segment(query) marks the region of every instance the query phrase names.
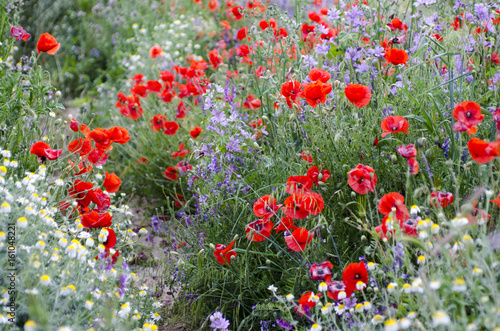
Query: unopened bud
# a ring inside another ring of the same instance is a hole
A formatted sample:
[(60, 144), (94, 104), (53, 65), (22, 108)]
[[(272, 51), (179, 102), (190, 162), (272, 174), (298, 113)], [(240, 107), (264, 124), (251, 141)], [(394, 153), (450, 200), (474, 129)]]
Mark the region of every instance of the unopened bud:
[(295, 120), (296, 116), (294, 113), (292, 113), (289, 118), (290, 122), (291, 121)]
[(62, 122), (62, 121), (60, 118), (58, 119), (54, 122), (54, 125), (58, 125), (57, 126), (61, 124)]
[(236, 255), (231, 255), (230, 258), (231, 262), (232, 261), (236, 258)]
[(256, 142), (253, 143), (254, 147), (259, 148), (260, 147), (258, 143)]
[(356, 196), (356, 192), (352, 191), (354, 192), (351, 192), (351, 197), (355, 198)]
[(262, 118), (264, 121), (269, 121), (269, 118), (265, 115), (263, 115)]
[(426, 139), (423, 137), (422, 137), (418, 139), (417, 142), (417, 147), (422, 148)]
[(211, 243), (210, 242), (209, 247), (214, 250), (215, 250), (215, 245)]
[(269, 259), (266, 259), (266, 265), (270, 266), (272, 263)]
[(198, 256), (202, 254), (204, 251), (204, 249), (201, 249), (198, 254)]
[(238, 238), (239, 237), (238, 234), (235, 234), (234, 238), (233, 236), (233, 241), (236, 241)]
[(397, 156), (393, 154), (391, 156), (391, 161), (395, 163), (397, 162)]
[(61, 91), (56, 91), (55, 96), (58, 98), (60, 98), (62, 94)]
[(334, 82), (334, 86), (337, 88), (340, 86), (341, 82), (339, 80), (335, 80)]

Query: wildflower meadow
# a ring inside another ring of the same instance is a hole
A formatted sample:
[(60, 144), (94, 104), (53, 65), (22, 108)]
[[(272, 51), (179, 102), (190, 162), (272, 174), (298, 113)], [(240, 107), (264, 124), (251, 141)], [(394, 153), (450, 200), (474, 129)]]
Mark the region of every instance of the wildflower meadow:
[(500, 0), (456, 0), (146, 0), (0, 0), (0, 329), (33, 331), (126, 330), (143, 331), (164, 330), (386, 330), (500, 330)]

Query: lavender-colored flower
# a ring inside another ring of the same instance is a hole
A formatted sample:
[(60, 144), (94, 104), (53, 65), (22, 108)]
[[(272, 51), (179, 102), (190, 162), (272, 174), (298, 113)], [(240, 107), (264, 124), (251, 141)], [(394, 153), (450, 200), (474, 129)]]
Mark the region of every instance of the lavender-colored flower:
[(345, 54), (345, 58), (348, 59), (349, 59), (353, 62), (354, 62), (362, 58), (362, 55), (359, 48), (351, 47), (350, 47), (346, 50)]
[(384, 48), (380, 46), (376, 46), (373, 48), (371, 48), (367, 50), (367, 53), (377, 58), (380, 58), (384, 56)]
[(328, 16), (329, 18), (332, 22), (335, 21), (340, 18), (341, 12), (341, 11), (334, 8), (328, 10)]
[(437, 2), (435, 1), (437, 0), (418, 0), (414, 2), (414, 6), (418, 8), (418, 7), (423, 5), (425, 6), (429, 6)]
[(489, 12), (489, 8), (487, 5), (480, 3), (474, 5), (474, 10), (479, 20), (490, 20), (491, 16)]
[(276, 322), (282, 329), (287, 330), (293, 330), (293, 325), (287, 322), (282, 318), (280, 318), (276, 320)]
[(209, 317), (209, 318), (211, 322), (210, 327), (214, 330), (223, 330), (227, 331), (230, 324), (228, 320), (224, 318), (221, 312), (217, 311)]
[(311, 69), (315, 67), (318, 63), (314, 58), (315, 57), (308, 56), (310, 55), (307, 55), (303, 56), (304, 65), (303, 68), (307, 69)]
[(436, 24), (434, 23), (437, 23), (439, 18), (437, 13), (435, 11), (435, 13), (428, 17), (424, 17), (423, 19), (424, 23), (428, 25), (428, 26), (432, 26)]
[(326, 44), (318, 44), (316, 48), (316, 53), (319, 54), (326, 54), (328, 53), (330, 49), (330, 45)]

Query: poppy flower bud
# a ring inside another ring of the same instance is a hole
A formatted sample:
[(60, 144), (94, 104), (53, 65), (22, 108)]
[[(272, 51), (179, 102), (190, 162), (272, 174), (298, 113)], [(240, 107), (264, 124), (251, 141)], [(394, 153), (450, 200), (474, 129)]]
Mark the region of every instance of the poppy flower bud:
[(492, 195), (493, 197), (494, 192), (491, 190), (487, 190), (486, 189), (485, 194), (488, 200)]
[(334, 82), (334, 86), (337, 88), (340, 86), (341, 82), (339, 80), (335, 80)]
[(354, 198), (356, 197), (356, 192), (352, 191), (354, 192), (351, 192), (351, 197)]
[(324, 182), (320, 181), (318, 183), (319, 186), (325, 186), (326, 184)]
[(328, 113), (326, 109), (322, 109), (322, 112), (325, 117), (326, 115), (327, 117)]
[(422, 148), (426, 139), (423, 137), (422, 137), (418, 139), (417, 142), (417, 147), (418, 147)]
[(62, 94), (61, 91), (56, 91), (55, 96), (58, 98), (60, 98)]
[(62, 140), (66, 139), (65, 138), (64, 134), (60, 134), (61, 141)]
[(432, 156), (432, 151), (431, 149), (427, 149), (425, 153), (426, 157), (429, 158)]
[(236, 255), (231, 255), (230, 258), (231, 262), (232, 261), (236, 258)]
[(272, 263), (269, 259), (266, 259), (266, 265), (270, 266)]
[(233, 236), (233, 241), (236, 241), (238, 238), (239, 237), (238, 234), (235, 234), (234, 238)]
[(450, 159), (446, 161), (446, 163), (448, 166), (452, 166), (453, 164), (453, 160)]
[(364, 235), (362, 235), (361, 240), (362, 241), (366, 241), (367, 239), (368, 238)]
[(32, 116), (33, 117), (37, 117), (36, 113), (31, 109), (28, 110), (28, 111), (31, 117)]
[(393, 154), (391, 156), (391, 160), (393, 163), (397, 163), (397, 156)]
[(60, 118), (58, 119), (54, 122), (54, 125), (58, 126), (59, 125), (63, 122), (62, 121)]
[(255, 146), (253, 147), (259, 148), (260, 147), (258, 143), (256, 142), (255, 141), (253, 145)]
[(296, 118), (295, 114), (291, 114), (289, 118), (290, 121), (296, 120), (294, 119)]
[(391, 32), (391, 28), (387, 25), (385, 25), (385, 29), (389, 32)]
[(264, 121), (269, 121), (269, 118), (265, 115), (263, 115), (262, 118)]
[(204, 249), (201, 249), (198, 254), (198, 256), (202, 254), (204, 251)]
[(209, 246), (211, 249), (215, 250), (215, 248), (214, 244), (210, 243)]

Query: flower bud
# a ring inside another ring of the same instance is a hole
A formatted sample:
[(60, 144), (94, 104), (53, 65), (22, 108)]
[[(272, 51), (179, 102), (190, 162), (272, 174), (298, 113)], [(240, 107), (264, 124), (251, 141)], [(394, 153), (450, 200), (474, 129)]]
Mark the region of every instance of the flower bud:
[(215, 245), (211, 243), (210, 242), (209, 247), (214, 250), (215, 250)]
[(295, 120), (296, 117), (294, 113), (292, 113), (289, 118), (290, 122), (291, 121)]
[(427, 138), (422, 137), (418, 139), (417, 142), (417, 147), (422, 148), (426, 139)]
[(63, 122), (62, 121), (60, 118), (58, 119), (54, 122), (54, 125), (58, 126), (59, 125)]
[(334, 86), (337, 88), (340, 86), (341, 82), (339, 80), (335, 80), (334, 82)]
[(55, 96), (56, 98), (60, 98), (62, 94), (61, 91), (56, 91)]
[(266, 259), (266, 265), (270, 266), (272, 263), (269, 259)]
[(397, 156), (393, 154), (391, 156), (391, 160), (393, 163), (397, 163)]

